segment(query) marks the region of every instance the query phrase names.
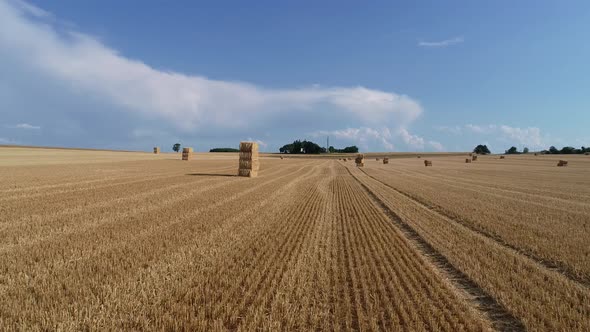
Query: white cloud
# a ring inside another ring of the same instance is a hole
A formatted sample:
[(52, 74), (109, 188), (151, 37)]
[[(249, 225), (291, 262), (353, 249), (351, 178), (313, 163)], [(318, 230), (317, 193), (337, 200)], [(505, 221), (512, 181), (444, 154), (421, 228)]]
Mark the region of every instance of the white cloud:
[(439, 142), (435, 141), (428, 141), (429, 146), (430, 146), (436, 151), (440, 152), (445, 151), (445, 147)]
[(438, 131), (455, 135), (460, 135), (462, 132), (462, 128), (459, 126), (435, 126), (434, 129)]
[(9, 126), (9, 128), (19, 129), (32, 130), (37, 130), (41, 129), (41, 127), (25, 123), (21, 123), (13, 126)]
[(254, 142), (258, 143), (258, 145), (264, 148), (265, 148), (269, 145), (267, 143), (263, 141), (258, 139), (248, 138), (247, 141)]
[(317, 131), (309, 135), (313, 137), (321, 137), (330, 136), (331, 142), (335, 141), (344, 141), (353, 143), (359, 145), (362, 149), (366, 150), (368, 146), (379, 147), (377, 150), (393, 151), (396, 150), (396, 141), (400, 141), (410, 150), (423, 150), (428, 147), (436, 151), (444, 151), (444, 147), (441, 143), (432, 140), (427, 141), (422, 137), (412, 134), (406, 129), (402, 127), (392, 131), (386, 127), (379, 129), (364, 127), (358, 128), (348, 128), (339, 130), (325, 131)]
[(534, 127), (522, 128), (516, 127), (512, 127), (504, 125), (499, 127), (502, 134), (507, 138), (515, 141), (523, 145), (533, 148), (543, 147), (543, 141), (540, 128)]
[(421, 137), (414, 135), (410, 134), (405, 128), (401, 128), (398, 132), (398, 134), (405, 143), (409, 146), (416, 149), (423, 149), (424, 147), (425, 140)]
[(420, 41), (417, 46), (426, 47), (445, 47), (465, 42), (463, 37), (455, 37), (453, 38), (440, 41)]
[(395, 146), (391, 141), (392, 134), (388, 128), (376, 129), (365, 127), (359, 128), (349, 128), (338, 130), (325, 131), (325, 130), (313, 132), (309, 135), (313, 137), (321, 137), (330, 136), (331, 140), (336, 139), (337, 141), (342, 140), (357, 144), (362, 148), (366, 150), (370, 143), (376, 143), (386, 150), (394, 150)]
[(0, 144), (14, 145), (18, 144), (18, 142), (7, 138), (0, 137)]
[(140, 61), (127, 58), (90, 36), (75, 31), (67, 30), (45, 18), (51, 14), (22, 2), (0, 2), (0, 49), (18, 61), (28, 70), (34, 70), (65, 84), (80, 95), (89, 95), (122, 107), (130, 112), (153, 119), (164, 119), (178, 128), (187, 130), (206, 127), (229, 128), (247, 128), (254, 123), (263, 123), (272, 115), (282, 115), (295, 111), (312, 111), (318, 109), (329, 109), (364, 125), (391, 123), (402, 126), (409, 124), (419, 117), (422, 112), (420, 104), (408, 96), (361, 87), (323, 87), (318, 85), (289, 89), (270, 89), (243, 82), (215, 80), (200, 76), (191, 76), (175, 72), (158, 70)]
[(490, 125), (483, 125), (485, 126), (478, 125), (469, 124), (465, 125), (465, 128), (475, 133), (482, 134), (488, 134), (494, 132), (497, 128), (497, 126), (492, 124)]

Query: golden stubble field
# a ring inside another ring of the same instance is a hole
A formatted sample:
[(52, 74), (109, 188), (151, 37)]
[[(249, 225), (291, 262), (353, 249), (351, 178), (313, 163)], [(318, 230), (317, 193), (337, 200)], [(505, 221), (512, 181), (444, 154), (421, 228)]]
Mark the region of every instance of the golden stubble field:
[[(180, 161), (180, 155), (98, 151), (0, 148), (0, 330), (309, 330), (517, 330), (590, 331), (590, 156), (568, 156), (569, 167), (556, 167), (556, 156), (484, 156), (467, 165), (464, 156), (395, 156), (387, 166), (367, 156), (364, 169), (335, 159), (261, 157), (260, 176), (252, 179), (236, 177), (237, 154), (197, 154), (194, 161)], [(433, 159), (433, 167), (424, 167), (423, 158)]]

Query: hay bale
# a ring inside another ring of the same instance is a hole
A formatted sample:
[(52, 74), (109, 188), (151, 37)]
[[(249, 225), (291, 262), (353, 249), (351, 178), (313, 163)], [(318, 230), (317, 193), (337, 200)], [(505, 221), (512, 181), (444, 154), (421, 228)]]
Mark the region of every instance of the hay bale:
[(418, 154), (417, 158), (421, 158), (420, 154), (419, 156)]
[(379, 161), (380, 159), (381, 158), (376, 158), (376, 161)]
[(155, 154), (159, 154), (160, 152), (160, 147), (154, 147), (153, 149), (153, 153)]
[(537, 156), (539, 154), (535, 153), (534, 152), (534, 156)]
[(505, 156), (500, 156), (500, 159), (505, 159)]
[(473, 157), (473, 153), (469, 153), (470, 158), (472, 155)]
[(280, 156), (281, 161), (283, 158), (283, 156)]
[(364, 165), (364, 154), (358, 154), (356, 158), (355, 157), (355, 162), (358, 167), (363, 167)]
[(471, 159), (467, 158), (465, 159), (465, 163), (470, 163), (473, 161)]
[[(238, 176), (247, 177), (255, 177), (258, 175), (259, 165), (260, 167), (259, 158), (259, 150), (257, 142), (240, 142), (239, 155), (239, 161)], [(283, 158), (281, 155), (280, 157), (282, 160)]]
[(432, 166), (432, 161), (426, 160), (424, 160), (425, 167)]
[(564, 160), (559, 160), (558, 164), (556, 165), (559, 167), (569, 166), (568, 165), (568, 161)]
[(472, 157), (472, 161), (477, 161), (478, 156), (477, 155), (473, 155)]
[(258, 143), (254, 142), (250, 142), (244, 141), (245, 142), (240, 142), (240, 152), (253, 152), (257, 153), (259, 152), (259, 148)]
[(389, 162), (389, 158), (383, 158), (383, 164), (388, 164)]
[(183, 148), (182, 156), (182, 160), (183, 160), (187, 161), (192, 159), (193, 157), (193, 148), (191, 147), (187, 147)]
[(586, 152), (584, 153), (586, 156), (590, 155), (590, 152)]

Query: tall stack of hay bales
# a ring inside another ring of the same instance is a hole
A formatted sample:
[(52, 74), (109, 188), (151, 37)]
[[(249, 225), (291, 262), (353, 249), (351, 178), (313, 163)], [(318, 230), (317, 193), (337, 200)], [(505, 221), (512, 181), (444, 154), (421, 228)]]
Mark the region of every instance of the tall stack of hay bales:
[(472, 157), (472, 161), (477, 161), (478, 156), (477, 155), (473, 155)]
[(568, 161), (563, 160), (559, 160), (558, 164), (556, 165), (559, 167), (569, 166), (568, 165)]
[(357, 167), (364, 167), (364, 155), (362, 154), (358, 154), (356, 158), (355, 157), (355, 162)]
[(465, 159), (465, 163), (470, 163), (473, 161), (471, 159), (467, 158)]
[(153, 149), (153, 153), (155, 154), (159, 154), (160, 152), (160, 147), (154, 147)]
[(424, 160), (425, 167), (432, 166), (432, 161), (426, 160)]
[(183, 148), (182, 156), (182, 160), (186, 160), (187, 161), (192, 159), (193, 157), (193, 148), (191, 147), (187, 147)]
[(245, 141), (240, 143), (239, 156), (239, 166), (238, 175), (245, 177), (255, 177), (258, 175), (259, 167), (259, 148), (258, 143)]
[(383, 164), (388, 164), (389, 162), (389, 158), (385, 157), (384, 159), (383, 157)]

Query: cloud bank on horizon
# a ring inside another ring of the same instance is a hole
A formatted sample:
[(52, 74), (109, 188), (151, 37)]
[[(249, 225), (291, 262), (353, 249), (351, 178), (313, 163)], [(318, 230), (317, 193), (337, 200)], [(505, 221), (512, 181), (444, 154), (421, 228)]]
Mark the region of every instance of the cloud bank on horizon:
[[(309, 115), (314, 116), (321, 112), (344, 119), (343, 123), (354, 123), (360, 126), (355, 129), (331, 129), (317, 128), (317, 132), (331, 132), (351, 142), (361, 143), (368, 149), (374, 142), (373, 148), (392, 150), (394, 146), (391, 140), (397, 138), (411, 148), (424, 148), (423, 139), (408, 133), (408, 127), (424, 113), (420, 103), (409, 96), (357, 86), (353, 87), (325, 87), (317, 85), (287, 89), (277, 89), (267, 88), (244, 82), (217, 80), (175, 72), (158, 70), (138, 60), (127, 58), (90, 35), (62, 28), (52, 14), (22, 1), (0, 1), (0, 47), (4, 56), (10, 57), (13, 62), (64, 87), (63, 94), (72, 98), (90, 96), (107, 102), (132, 116), (165, 122), (181, 132), (203, 130), (208, 132), (234, 130), (248, 132), (248, 128), (271, 129), (284, 126), (282, 119), (290, 119)], [(130, 131), (147, 129), (130, 128)], [(441, 144), (432, 145), (439, 149)]]

